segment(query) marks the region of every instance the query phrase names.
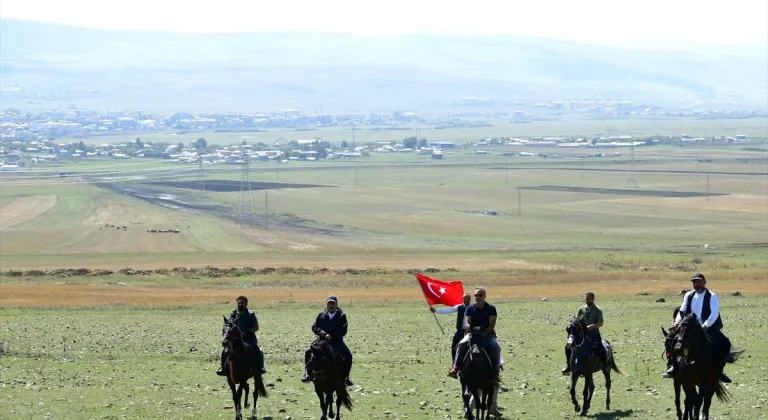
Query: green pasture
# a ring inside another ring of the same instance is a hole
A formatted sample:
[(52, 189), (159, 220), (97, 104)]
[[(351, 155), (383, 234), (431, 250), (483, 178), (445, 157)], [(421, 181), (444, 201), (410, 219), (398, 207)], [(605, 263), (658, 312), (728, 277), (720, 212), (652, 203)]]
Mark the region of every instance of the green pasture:
[[(669, 147), (668, 152), (687, 153), (674, 160), (670, 157), (637, 157), (635, 179), (638, 187), (628, 185), (627, 158), (596, 160), (541, 159), (537, 161), (491, 158), (484, 163), (467, 161), (460, 165), (450, 164), (460, 159), (404, 165), (337, 165), (328, 161), (308, 167), (289, 165), (254, 166), (251, 172), (253, 209), (258, 228), (240, 229), (231, 218), (238, 213), (240, 176), (237, 166), (229, 173), (215, 173), (204, 167), (207, 192), (144, 183), (156, 181), (198, 181), (194, 172), (148, 172), (128, 166), (117, 180), (109, 176), (93, 178), (157, 196), (163, 194), (193, 205), (218, 206), (216, 211), (173, 208), (154, 204), (89, 183), (42, 177), (6, 177), (0, 183), (0, 204), (7, 210), (16, 198), (40, 195), (56, 195), (56, 206), (37, 216), (2, 231), (0, 253), (5, 267), (24, 268), (66, 262), (68, 267), (77, 262), (85, 264), (150, 263), (173, 267), (175, 259), (186, 262), (222, 255), (217, 261), (237, 265), (244, 254), (251, 263), (257, 257), (289, 256), (298, 260), (320, 260), (327, 255), (365, 256), (425, 252), (441, 259), (445, 251), (470, 253), (501, 250), (583, 249), (598, 248), (663, 250), (676, 247), (713, 248), (768, 241), (768, 176), (747, 174), (767, 171), (763, 163), (749, 163), (755, 152), (714, 156), (712, 163), (695, 159), (696, 153)], [(596, 188), (620, 190), (712, 193), (711, 197), (678, 198), (596, 193), (578, 188)], [(258, 190), (258, 182), (321, 184), (330, 187)], [(225, 179), (233, 183), (233, 192), (215, 191), (214, 182)], [(178, 228), (180, 235), (152, 235), (146, 230)], [(572, 187), (571, 192), (524, 189), (539, 186)], [(102, 228), (104, 224), (128, 225), (126, 232)], [(495, 217), (477, 213), (487, 210), (498, 212)], [(335, 234), (319, 234), (317, 229), (331, 229)], [(268, 229), (262, 226), (268, 213)]]
[[(232, 310), (232, 305), (157, 308), (101, 307), (94, 301), (94, 308), (65, 310), (50, 308), (30, 310), (0, 309), (0, 338), (5, 352), (0, 357), (0, 417), (5, 419), (50, 418), (167, 418), (204, 419), (234, 417), (230, 393), (224, 379), (214, 374), (219, 360), (221, 316)], [(328, 290), (340, 296), (342, 308), (349, 314), (350, 330), (346, 340), (355, 357), (352, 378), (353, 412), (344, 412), (347, 418), (379, 419), (390, 418), (462, 418), (458, 381), (448, 378), (450, 334), (453, 316), (438, 316), (447, 334), (443, 335), (423, 303), (365, 304), (345, 301), (343, 290)], [(563, 352), (565, 319), (580, 306), (579, 298), (546, 301), (518, 300), (496, 301), (490, 288), (490, 300), (499, 309), (499, 336), (505, 361), (499, 405), (508, 419), (576, 418), (568, 396), (569, 380), (558, 373), (564, 362)], [(679, 298), (668, 294), (668, 303), (654, 303), (656, 296), (597, 296), (606, 318), (603, 336), (614, 345), (618, 365), (628, 374), (625, 378), (613, 373), (612, 410), (604, 410), (604, 379), (598, 375), (591, 414), (595, 418), (670, 418), (674, 412), (672, 382), (659, 377), (664, 368), (660, 327), (669, 325), (671, 313)], [(266, 355), (268, 397), (260, 400), (260, 417), (304, 419), (319, 418), (319, 404), (310, 384), (301, 384), (303, 350), (313, 338), (309, 327), (323, 301), (319, 295), (317, 307), (280, 301), (250, 306), (257, 312), (262, 327), (258, 337)], [(727, 387), (732, 396), (730, 403), (713, 402), (712, 413), (717, 419), (765, 419), (766, 383), (764, 368), (768, 358), (762, 327), (768, 322), (768, 298), (756, 296), (737, 298), (725, 296), (720, 304), (726, 332), (736, 347), (747, 351), (742, 359), (726, 368), (734, 382)], [(583, 380), (577, 384), (580, 399)], [(258, 294), (258, 287), (244, 293)], [(232, 290), (232, 299), (242, 291)]]

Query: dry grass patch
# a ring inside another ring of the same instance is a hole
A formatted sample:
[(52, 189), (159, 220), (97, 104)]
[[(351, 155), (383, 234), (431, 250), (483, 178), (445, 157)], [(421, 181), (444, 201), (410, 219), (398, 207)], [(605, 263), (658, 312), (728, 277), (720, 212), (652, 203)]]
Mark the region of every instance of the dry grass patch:
[(671, 207), (696, 210), (705, 209), (714, 211), (733, 212), (739, 212), (761, 214), (765, 214), (768, 209), (768, 200), (767, 196), (739, 194), (737, 195), (717, 196), (708, 198), (704, 197), (678, 198), (647, 198), (649, 197), (626, 199), (614, 199), (609, 201), (613, 202), (634, 205), (643, 205), (663, 207)]
[[(254, 285), (252, 289), (215, 287), (207, 288), (132, 286), (128, 285), (80, 284), (0, 284), (0, 307), (44, 308), (57, 307), (139, 306), (194, 306), (230, 302), (239, 294), (249, 295), (249, 300), (256, 302), (281, 302), (292, 303), (321, 301), (328, 293), (334, 293), (347, 302), (412, 302), (423, 301), (423, 297), (414, 280), (412, 287), (363, 287), (353, 288), (330, 285), (326, 287), (276, 287)], [(489, 301), (519, 298), (551, 298), (580, 296), (589, 289), (599, 295), (676, 294), (687, 285), (676, 279), (649, 279), (570, 281), (524, 284), (494, 284), (489, 287)], [(715, 289), (725, 296), (735, 289), (746, 295), (768, 294), (768, 286), (765, 282), (749, 280), (731, 280)], [(465, 282), (465, 289), (474, 288), (474, 282)]]
[(14, 226), (31, 220), (43, 214), (55, 206), (57, 202), (57, 195), (35, 195), (33, 196), (19, 197), (10, 203), (0, 208), (0, 229), (8, 229)]

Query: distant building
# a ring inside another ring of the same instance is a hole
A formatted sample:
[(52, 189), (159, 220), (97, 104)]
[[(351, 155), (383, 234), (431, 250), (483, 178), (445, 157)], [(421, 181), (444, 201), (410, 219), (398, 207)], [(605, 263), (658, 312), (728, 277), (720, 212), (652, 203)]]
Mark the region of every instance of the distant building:
[(438, 141), (440, 142), (432, 142), (431, 141), (430, 146), (442, 149), (454, 149), (456, 145), (452, 142)]

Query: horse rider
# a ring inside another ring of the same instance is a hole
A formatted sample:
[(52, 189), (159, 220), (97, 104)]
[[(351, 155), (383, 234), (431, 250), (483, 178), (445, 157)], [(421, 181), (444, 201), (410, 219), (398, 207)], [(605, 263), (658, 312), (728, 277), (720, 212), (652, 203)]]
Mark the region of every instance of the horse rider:
[[(326, 300), (326, 309), (319, 313), (311, 328), (313, 333), (317, 335), (316, 340), (326, 340), (331, 344), (334, 350), (340, 352), (344, 359), (345, 364), (344, 369), (345, 382), (346, 386), (352, 386), (353, 384), (349, 378), (352, 365), (352, 353), (344, 342), (343, 337), (347, 335), (348, 327), (347, 316), (338, 305), (338, 301), (336, 296), (329, 296)], [(305, 375), (301, 382), (308, 382), (312, 381), (308, 367), (311, 354), (311, 350), (308, 348), (305, 353)]]
[(432, 313), (445, 314), (457, 313), (456, 324), (456, 331), (453, 337), (451, 347), (451, 360), (455, 359), (456, 348), (458, 344), (464, 336), (467, 326), (465, 315), (465, 310), (471, 303), (471, 295), (467, 293), (463, 295), (463, 304), (459, 304), (449, 308), (441, 309), (436, 309), (430, 305), (430, 310)]
[(449, 371), (448, 376), (457, 378), (464, 356), (469, 347), (470, 333), (476, 328), (483, 332), (483, 336), (487, 339), (487, 348), (494, 373), (493, 381), (498, 383), (500, 366), (500, 357), (501, 351), (496, 337), (495, 328), (497, 317), (497, 312), (494, 306), (486, 302), (486, 290), (481, 287), (476, 289), (474, 295), (476, 303), (468, 307), (465, 311), (467, 328), (465, 332), (466, 334), (460, 342), (452, 366)]
[[(577, 318), (583, 318), (587, 326), (587, 330), (584, 337), (589, 336), (592, 342), (593, 351), (603, 364), (604, 370), (608, 365), (606, 352), (602, 342), (601, 334), (599, 329), (603, 326), (603, 314), (601, 308), (595, 304), (595, 294), (590, 291), (585, 294), (585, 304), (580, 307), (576, 316)], [(565, 375), (571, 372), (571, 368), (570, 362), (572, 355), (572, 351), (567, 345), (565, 349), (566, 359), (566, 367), (560, 371)]]
[[(244, 295), (237, 298), (237, 307), (230, 315), (229, 320), (238, 326), (242, 334), (242, 338), (245, 344), (250, 348), (253, 353), (252, 362), (257, 366), (254, 366), (254, 373), (257, 369), (263, 374), (267, 372), (264, 367), (264, 358), (261, 349), (259, 348), (257, 338), (255, 334), (259, 329), (259, 325), (257, 317), (255, 313), (247, 308), (248, 300)], [(216, 373), (220, 376), (226, 376), (224, 368), (227, 350), (227, 348), (222, 350), (221, 359), (221, 364)]]
[[(713, 344), (715, 360), (719, 379), (725, 383), (730, 383), (731, 379), (725, 375), (724, 370), (726, 359), (731, 349), (731, 342), (721, 331), (723, 326), (720, 316), (718, 295), (706, 288), (706, 277), (701, 273), (695, 273), (691, 279), (694, 289), (685, 294), (675, 321), (675, 326), (686, 316), (691, 313), (695, 314), (702, 327), (709, 336)], [(675, 365), (671, 356), (668, 360), (668, 370), (662, 374), (662, 378), (673, 378), (675, 373)]]

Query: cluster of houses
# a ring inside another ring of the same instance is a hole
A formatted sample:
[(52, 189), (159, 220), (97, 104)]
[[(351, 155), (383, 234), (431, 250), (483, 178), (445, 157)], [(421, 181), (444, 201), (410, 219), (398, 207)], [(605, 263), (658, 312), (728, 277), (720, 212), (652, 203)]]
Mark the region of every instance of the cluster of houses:
[(324, 127), (343, 125), (357, 126), (374, 125), (394, 125), (425, 121), (422, 117), (411, 111), (396, 111), (389, 113), (380, 113), (346, 114), (341, 115), (316, 113), (308, 116), (296, 109), (289, 109), (273, 113), (233, 113), (193, 114), (185, 112), (178, 112), (167, 115), (155, 115), (140, 111), (125, 112), (121, 111), (100, 112), (80, 109), (73, 109), (45, 112), (29, 113), (16, 109), (0, 110), (0, 140), (18, 140), (25, 141), (80, 137), (161, 131), (170, 131), (201, 132), (214, 130), (231, 131), (250, 131), (273, 128), (301, 128)]
[[(504, 156), (541, 156), (560, 157), (551, 150), (598, 149), (619, 149), (647, 146), (658, 144), (659, 139), (636, 140), (631, 136), (602, 136), (591, 138), (542, 137), (522, 138), (512, 137), (488, 138), (478, 142), (469, 142), (460, 146), (453, 142), (441, 141), (427, 142), (424, 138), (417, 142), (412, 138), (401, 141), (383, 141), (350, 147), (346, 143), (335, 144), (318, 137), (295, 140), (279, 139), (272, 144), (215, 146), (175, 143), (141, 144), (140, 141), (115, 144), (106, 143), (94, 146), (86, 146), (82, 143), (68, 143), (38, 140), (26, 141), (5, 139), (0, 145), (0, 171), (17, 171), (26, 164), (38, 164), (57, 163), (64, 159), (101, 158), (117, 159), (148, 158), (159, 158), (171, 163), (186, 164), (242, 164), (245, 160), (286, 163), (293, 161), (312, 161), (320, 159), (350, 159), (368, 157), (373, 153), (393, 153), (412, 154), (441, 159), (453, 149), (475, 149), (475, 155), (489, 154), (485, 147), (505, 146)], [(713, 144), (729, 144), (746, 143), (750, 141), (745, 135), (706, 138), (683, 135), (667, 138), (682, 146), (704, 143)], [(622, 152), (616, 151), (610, 153), (591, 151), (589, 156), (620, 156)], [(510, 153), (510, 148), (519, 150)]]

